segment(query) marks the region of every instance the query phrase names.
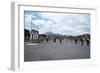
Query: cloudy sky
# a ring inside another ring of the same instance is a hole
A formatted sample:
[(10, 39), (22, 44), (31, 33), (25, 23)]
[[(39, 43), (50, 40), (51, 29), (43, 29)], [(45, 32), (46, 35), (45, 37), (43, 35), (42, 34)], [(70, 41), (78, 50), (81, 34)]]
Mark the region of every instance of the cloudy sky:
[(38, 30), (40, 34), (47, 32), (51, 32), (65, 35), (77, 35), (85, 33), (90, 33), (90, 14), (84, 14), (80, 13), (82, 14), (74, 13), (65, 13), (49, 12), (44, 12), (28, 11), (24, 11), (25, 23), (25, 29), (31, 30), (31, 24), (33, 25), (32, 28)]

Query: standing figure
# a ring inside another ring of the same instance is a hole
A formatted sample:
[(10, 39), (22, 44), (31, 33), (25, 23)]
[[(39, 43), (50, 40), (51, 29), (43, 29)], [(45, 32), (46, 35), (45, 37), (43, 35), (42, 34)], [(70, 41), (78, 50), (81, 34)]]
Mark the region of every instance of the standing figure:
[(53, 40), (54, 44), (56, 42), (56, 38), (54, 38)]
[(76, 40), (75, 38), (75, 44), (79, 43), (78, 42), (77, 38)]
[(83, 39), (81, 37), (80, 41), (82, 46), (83, 46)]
[(61, 45), (62, 42), (62, 39), (59, 39)]
[(48, 42), (48, 38), (46, 38), (47, 43)]
[(86, 39), (87, 46), (91, 45), (90, 44), (90, 40), (88, 39)]

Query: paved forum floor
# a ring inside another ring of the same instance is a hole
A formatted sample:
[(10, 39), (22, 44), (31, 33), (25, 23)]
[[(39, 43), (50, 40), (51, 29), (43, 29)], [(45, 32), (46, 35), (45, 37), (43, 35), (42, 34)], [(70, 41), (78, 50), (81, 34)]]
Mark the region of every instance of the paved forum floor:
[(49, 60), (56, 60), (71, 59), (81, 59), (90, 58), (90, 46), (87, 46), (85, 42), (83, 46), (82, 47), (81, 42), (77, 42), (79, 43), (77, 44), (76, 45), (74, 41), (67, 40), (63, 40), (61, 44), (60, 43), (58, 39), (55, 44), (53, 41), (46, 42), (46, 41), (42, 43), (37, 44), (35, 43), (25, 42), (24, 45), (24, 61), (34, 61)]

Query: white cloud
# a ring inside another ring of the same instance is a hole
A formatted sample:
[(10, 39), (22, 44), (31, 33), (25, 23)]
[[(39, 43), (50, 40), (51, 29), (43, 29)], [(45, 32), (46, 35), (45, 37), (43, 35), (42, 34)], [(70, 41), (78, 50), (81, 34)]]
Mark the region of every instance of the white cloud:
[[(90, 33), (90, 15), (88, 14), (75, 14), (61, 13), (51, 13), (47, 12), (49, 13), (43, 12), (39, 12), (36, 14), (38, 14), (42, 17), (40, 18), (39, 18), (32, 20), (32, 22), (39, 27), (38, 28), (38, 29), (40, 33), (51, 32), (63, 34), (71, 34), (75, 35), (87, 32)], [(27, 28), (31, 27), (28, 25), (30, 24), (31, 20), (30, 20), (32, 16), (27, 14), (24, 15), (26, 15), (25, 18), (25, 24), (26, 28)], [(36, 17), (35, 15), (34, 17)]]
[(24, 25), (26, 29), (30, 29), (31, 25), (31, 21), (32, 17), (31, 15), (25, 14), (25, 19), (24, 23), (25, 21), (25, 25)]

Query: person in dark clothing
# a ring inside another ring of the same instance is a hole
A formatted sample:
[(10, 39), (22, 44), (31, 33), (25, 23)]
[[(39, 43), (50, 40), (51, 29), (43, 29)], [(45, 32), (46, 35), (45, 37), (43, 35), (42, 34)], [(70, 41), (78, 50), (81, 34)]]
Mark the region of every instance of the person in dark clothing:
[(56, 38), (55, 39), (54, 37), (53, 42), (56, 43)]
[(62, 39), (59, 39), (61, 45), (62, 42)]
[(46, 38), (47, 43), (48, 42), (48, 38)]
[(86, 39), (87, 46), (91, 45), (90, 44), (90, 40)]
[(77, 38), (76, 40), (75, 38), (75, 44), (79, 43), (78, 42)]
[(81, 44), (83, 47), (83, 39), (80, 39)]

